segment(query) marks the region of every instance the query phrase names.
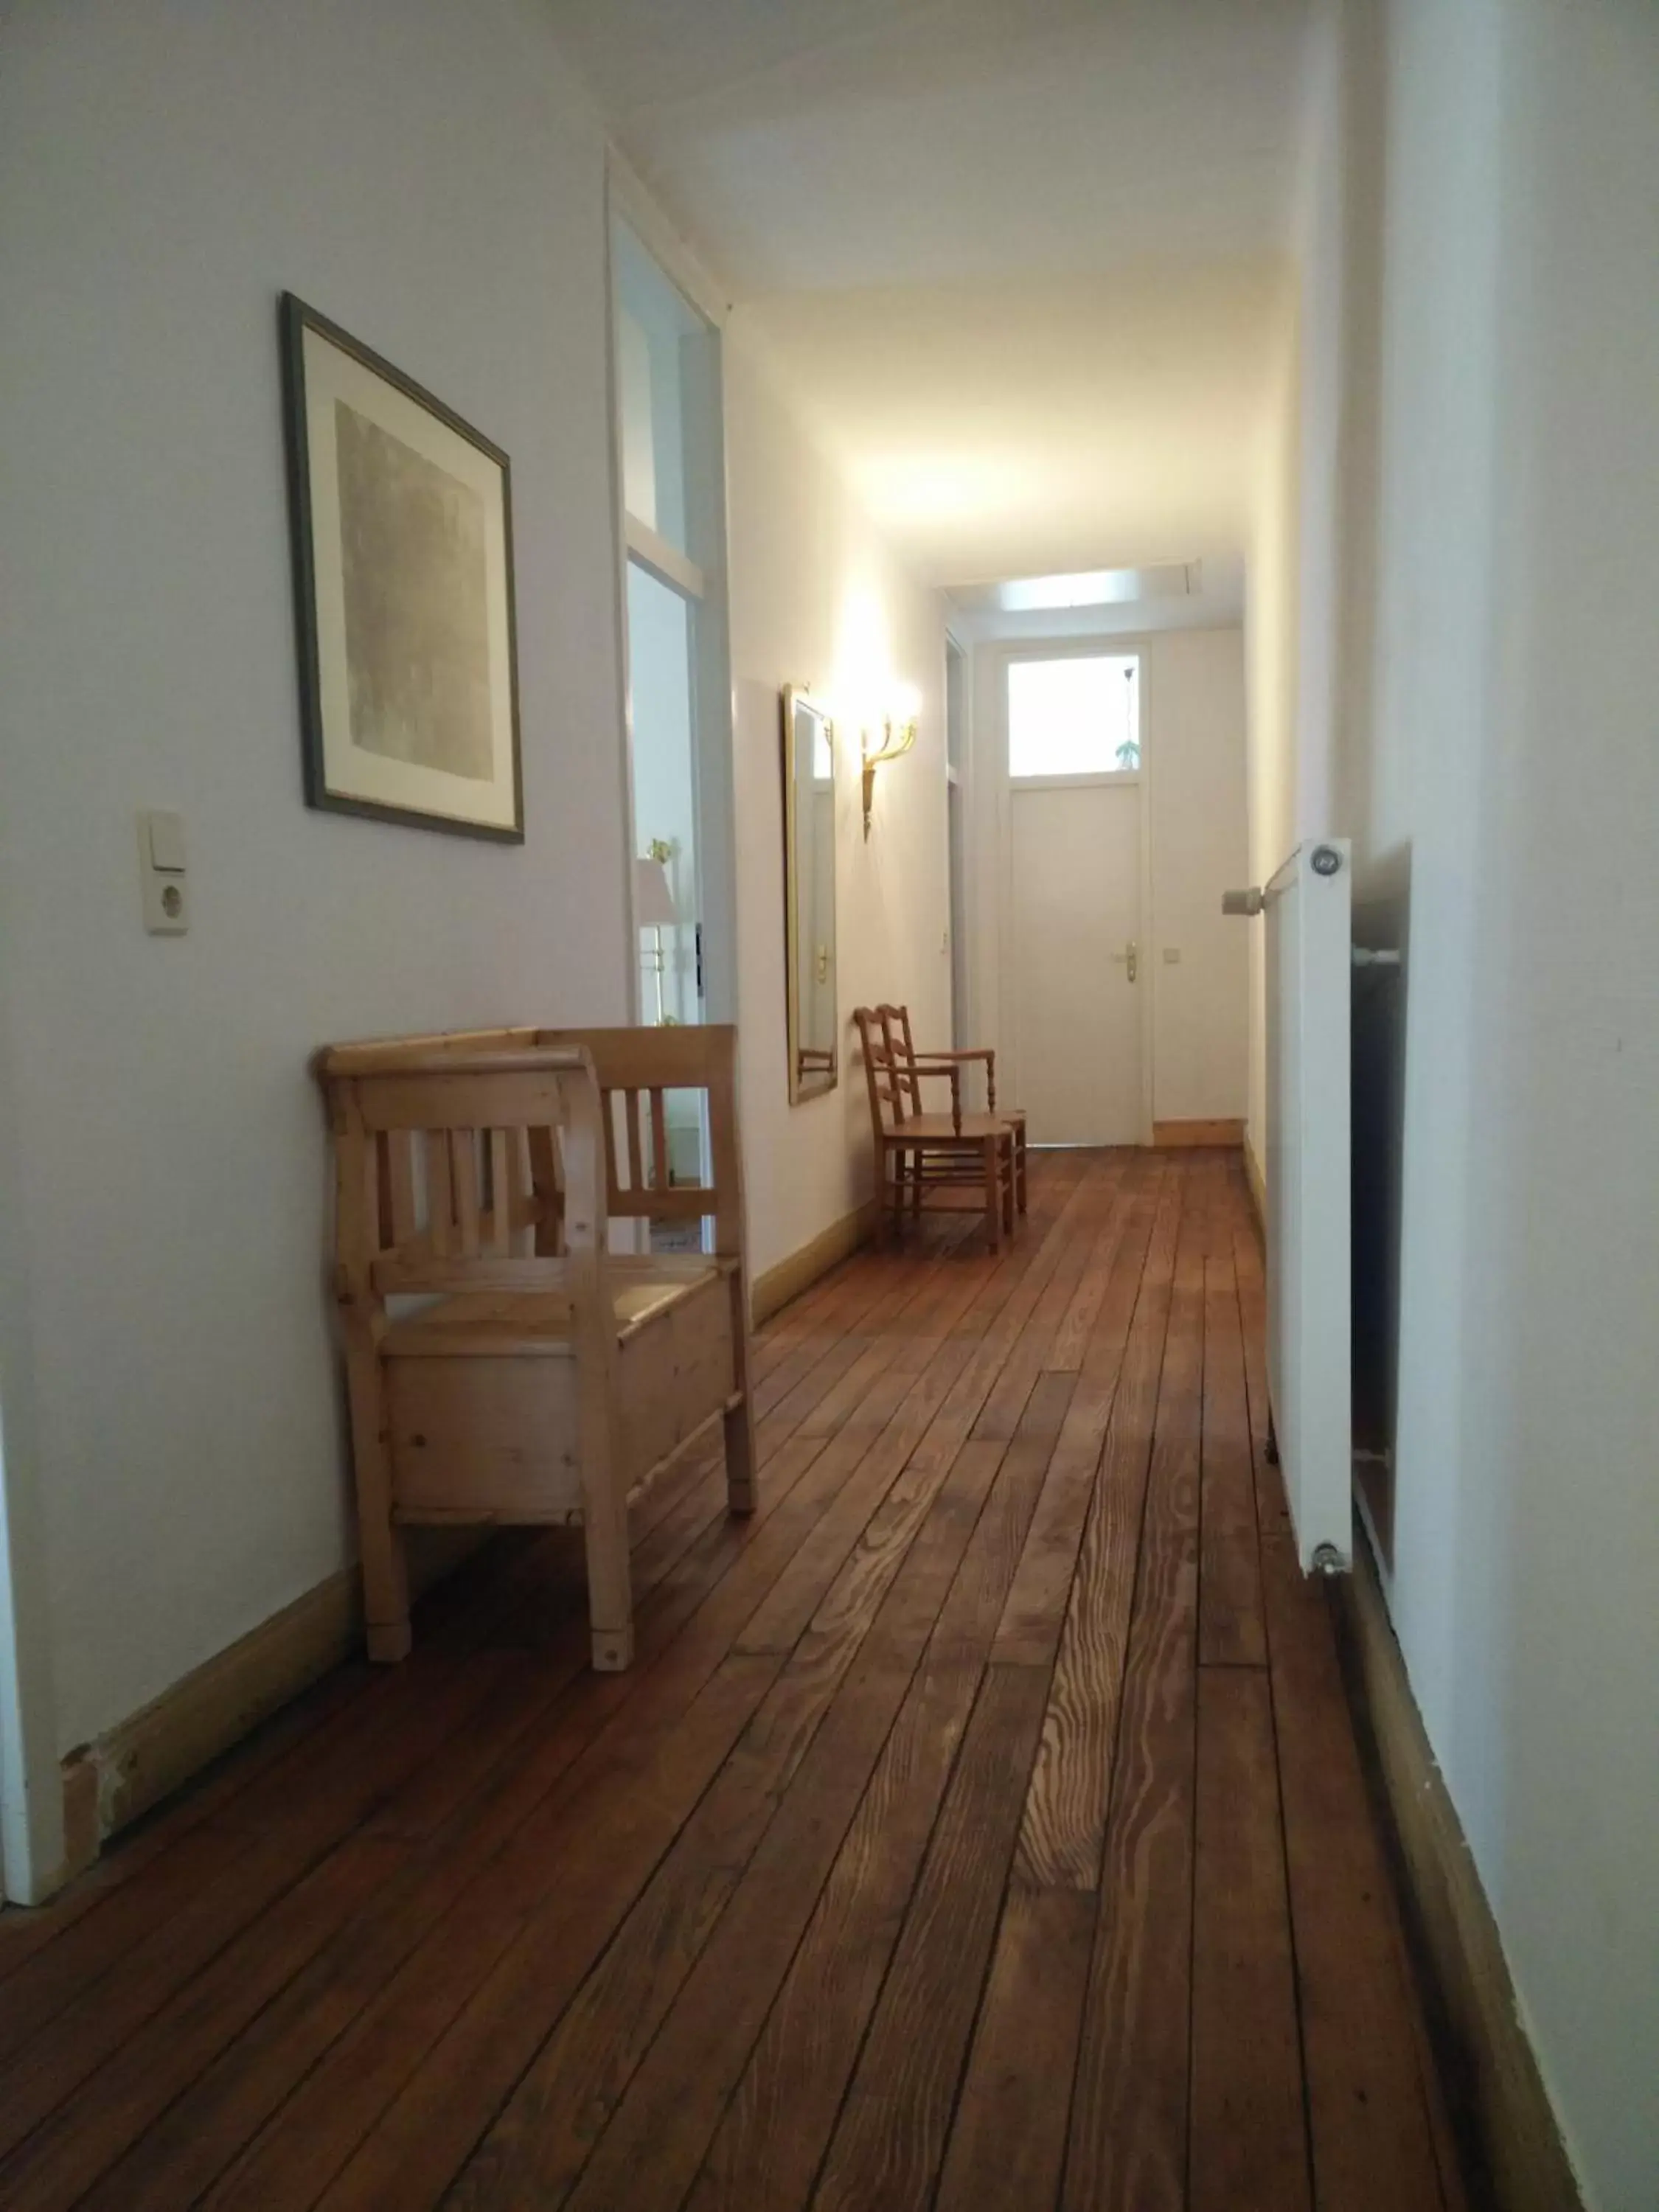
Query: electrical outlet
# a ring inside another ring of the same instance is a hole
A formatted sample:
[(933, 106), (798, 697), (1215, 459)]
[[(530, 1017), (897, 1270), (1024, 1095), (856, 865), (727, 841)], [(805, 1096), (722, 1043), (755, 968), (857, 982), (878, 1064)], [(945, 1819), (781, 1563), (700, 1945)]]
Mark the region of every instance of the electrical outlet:
[(189, 897), (183, 820), (179, 814), (169, 811), (142, 811), (137, 819), (141, 870), (141, 900), (144, 928), (150, 934), (181, 935), (189, 928)]

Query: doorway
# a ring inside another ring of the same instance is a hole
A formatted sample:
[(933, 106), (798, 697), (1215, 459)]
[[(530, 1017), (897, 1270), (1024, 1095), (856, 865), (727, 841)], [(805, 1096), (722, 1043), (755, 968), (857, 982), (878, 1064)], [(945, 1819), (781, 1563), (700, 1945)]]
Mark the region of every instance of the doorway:
[[(616, 448), (624, 574), (623, 622), (627, 718), (628, 890), (637, 954), (633, 980), (633, 1017), (645, 1025), (732, 1019), (735, 1011), (735, 911), (719, 326), (618, 211), (611, 227)], [(664, 1127), (671, 1182), (703, 1181), (708, 1140), (700, 1092), (669, 1092)]]
[(1007, 905), (1003, 995), (1016, 1079), (1032, 1144), (1058, 1146), (1139, 1145), (1145, 1139), (1145, 963), (1140, 657), (1094, 650), (1009, 658), (1005, 696)]

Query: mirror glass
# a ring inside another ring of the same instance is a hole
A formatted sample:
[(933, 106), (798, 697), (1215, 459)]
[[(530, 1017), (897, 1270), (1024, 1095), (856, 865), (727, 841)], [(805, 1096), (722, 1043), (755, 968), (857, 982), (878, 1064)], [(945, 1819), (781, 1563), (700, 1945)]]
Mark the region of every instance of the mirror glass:
[(837, 1079), (838, 1023), (836, 927), (836, 804), (834, 727), (827, 712), (804, 690), (787, 686), (782, 696), (785, 838), (786, 933), (790, 1095), (793, 1103), (835, 1088)]

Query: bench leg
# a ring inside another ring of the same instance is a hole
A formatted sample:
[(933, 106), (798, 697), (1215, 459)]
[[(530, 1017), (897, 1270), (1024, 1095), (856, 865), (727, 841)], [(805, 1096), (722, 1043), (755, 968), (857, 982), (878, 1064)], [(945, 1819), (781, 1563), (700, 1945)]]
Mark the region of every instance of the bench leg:
[(614, 1399), (615, 1367), (607, 1357), (584, 1360), (581, 1382), (584, 1401), (581, 1435), (583, 1522), (592, 1665), (596, 1671), (622, 1671), (633, 1663), (634, 1646), (631, 1574), (623, 1457)]
[(407, 1657), (411, 1644), (409, 1591), (404, 1534), (393, 1520), (383, 1373), (378, 1352), (371, 1338), (354, 1334), (347, 1346), (348, 1382), (368, 1651), (371, 1662), (392, 1663)]
[(626, 1505), (618, 1492), (612, 1506), (586, 1507), (584, 1525), (592, 1665), (596, 1671), (623, 1671), (631, 1665), (635, 1653)]
[(724, 1430), (728, 1510), (737, 1515), (748, 1515), (756, 1510), (757, 1458), (750, 1381), (748, 1288), (742, 1271), (731, 1275), (734, 1389), (741, 1394), (740, 1402), (725, 1412)]
[(751, 1515), (757, 1508), (756, 1450), (750, 1399), (746, 1392), (741, 1403), (726, 1413), (724, 1419), (728, 1511), (739, 1516)]

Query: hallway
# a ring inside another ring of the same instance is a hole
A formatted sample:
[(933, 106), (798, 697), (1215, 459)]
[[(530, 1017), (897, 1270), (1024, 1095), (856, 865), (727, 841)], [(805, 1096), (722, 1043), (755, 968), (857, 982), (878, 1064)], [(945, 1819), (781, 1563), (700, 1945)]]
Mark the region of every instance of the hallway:
[(1418, 2212), (1462, 2203), (1340, 1681), (1326, 1595), (1297, 1574), (1272, 1474), (1261, 1462), (1261, 1264), (1247, 1191), (1227, 1154), (1055, 1154), (1038, 1159), (1029, 1224), (996, 1260), (951, 1222), (902, 1255), (859, 1255), (785, 1311), (758, 1339), (763, 1505), (749, 1524), (728, 1522), (713, 1457), (694, 1454), (648, 1501), (637, 1522), (640, 1664), (622, 1676), (587, 1672), (578, 1539), (564, 1533), (498, 1542), (436, 1595), (401, 1669), (335, 1674), (45, 1909), (0, 1922), (0, 2197), (9, 2208), (554, 2206), (637, 2212), (985, 2206)]

